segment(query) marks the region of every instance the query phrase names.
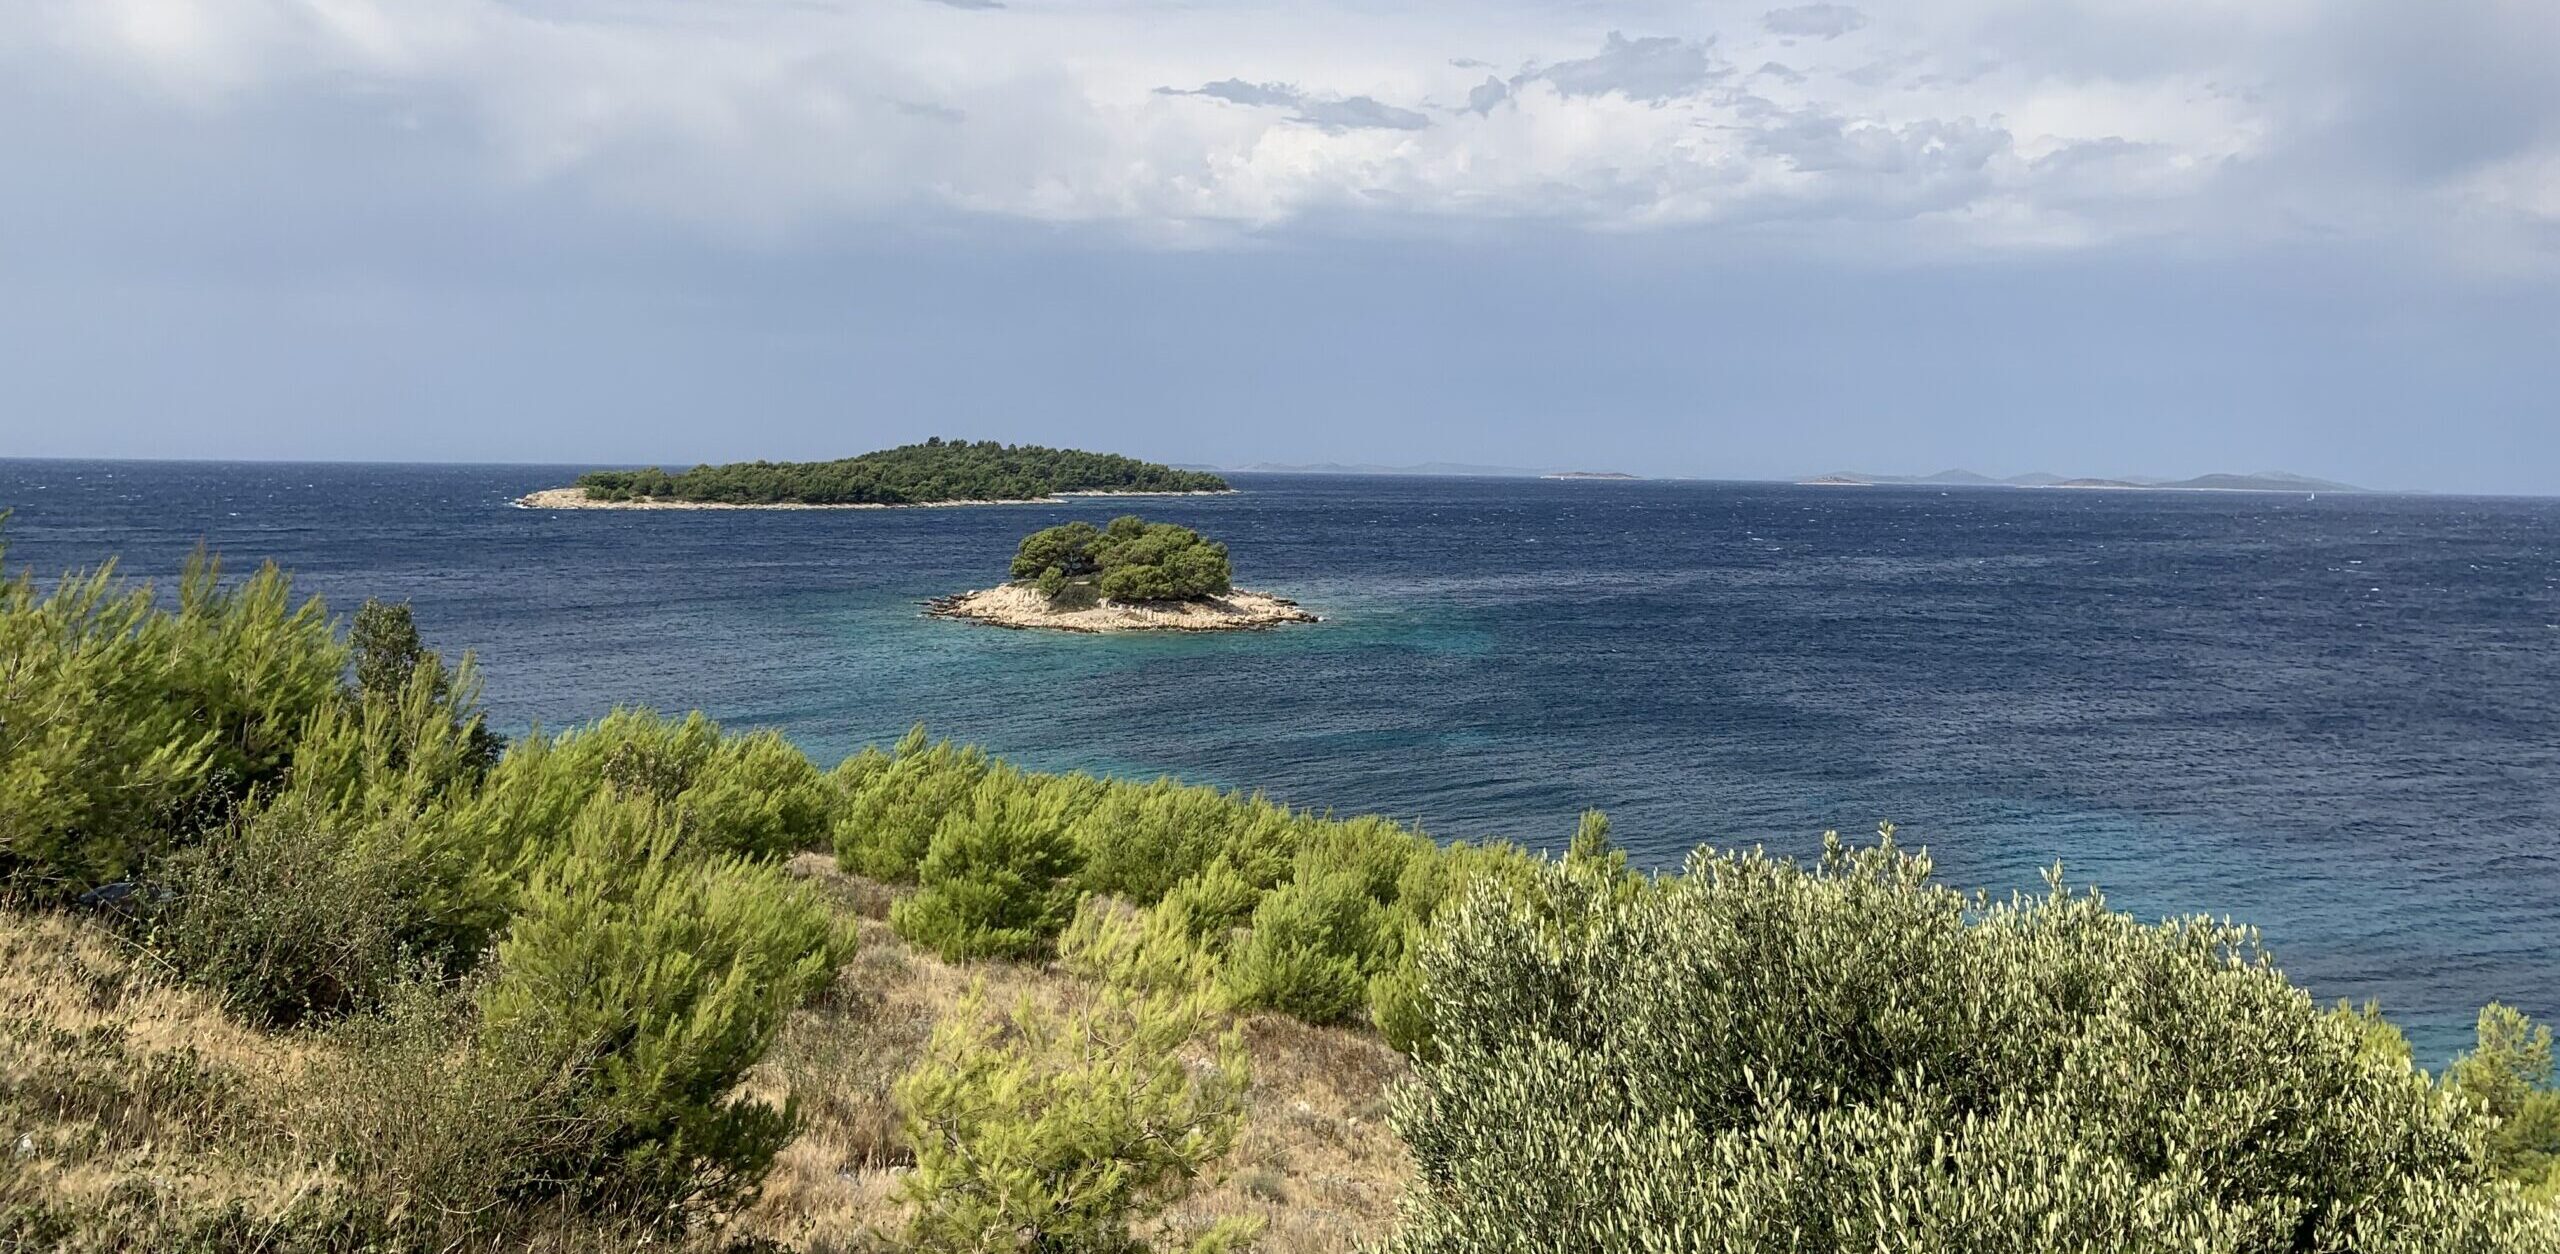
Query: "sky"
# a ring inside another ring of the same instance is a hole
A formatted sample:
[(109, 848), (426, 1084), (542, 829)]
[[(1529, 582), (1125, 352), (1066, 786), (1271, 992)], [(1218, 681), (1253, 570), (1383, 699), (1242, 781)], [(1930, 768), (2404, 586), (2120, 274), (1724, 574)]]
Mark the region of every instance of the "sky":
[(1066, 0), (12, 0), (0, 5), (0, 455), (628, 463), (843, 456), (932, 434), (1075, 445), (1186, 463), (1454, 461), (1737, 478), (1948, 469), (2110, 475), (2273, 469), (2437, 491), (2560, 493), (2560, 4), (2533, 0), (1919, 0), (1793, 4)]

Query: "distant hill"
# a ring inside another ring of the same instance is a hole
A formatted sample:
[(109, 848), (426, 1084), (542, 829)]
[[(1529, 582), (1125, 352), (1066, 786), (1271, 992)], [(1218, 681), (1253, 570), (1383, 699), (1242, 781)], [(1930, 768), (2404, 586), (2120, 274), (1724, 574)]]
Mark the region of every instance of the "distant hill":
[(1543, 474), (1541, 478), (1552, 480), (1568, 480), (1635, 481), (1641, 477), (1632, 474), (1617, 472), (1566, 471)]
[(2364, 493), (2372, 490), (2343, 483), (2276, 471), (2264, 471), (2248, 474), (2211, 474), (2160, 484), (2164, 488), (2191, 490), (2273, 491), (2327, 491), (2343, 493)]
[(1265, 462), (1230, 469), (1247, 472), (1349, 475), (1395, 475), (1535, 478), (1549, 472), (1529, 468), (1438, 462), (1404, 465), (1352, 464), (1333, 462), (1305, 464), (1289, 464)]
[(1925, 476), (1886, 475), (1844, 471), (1800, 481), (1819, 485), (1882, 484), (2000, 488), (2101, 488), (2124, 489), (2367, 493), (2375, 490), (2281, 471), (2264, 471), (2246, 474), (2214, 473), (2183, 479), (2167, 480), (2136, 476), (2110, 477), (2068, 477), (2045, 472), (2034, 472), (2001, 479), (1962, 469), (1952, 469)]

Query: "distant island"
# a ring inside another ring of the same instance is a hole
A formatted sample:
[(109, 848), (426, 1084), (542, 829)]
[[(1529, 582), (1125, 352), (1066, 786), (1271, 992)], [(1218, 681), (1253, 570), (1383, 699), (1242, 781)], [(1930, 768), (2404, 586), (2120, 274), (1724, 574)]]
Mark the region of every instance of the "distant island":
[(1319, 620), (1289, 599), (1234, 588), (1227, 547), (1183, 526), (1120, 516), (1103, 529), (1079, 521), (1036, 531), (1021, 542), (1010, 565), (1011, 583), (927, 602), (928, 614), (1015, 628), (1042, 628), (1089, 633), (1136, 631), (1207, 631), (1253, 629)]
[(908, 506), (1041, 502), (1076, 495), (1158, 495), (1223, 493), (1233, 490), (1219, 475), (1175, 468), (1120, 455), (984, 441), (950, 441), (939, 439), (825, 462), (750, 462), (698, 466), (674, 475), (660, 468), (593, 471), (580, 476), (573, 487), (538, 490), (515, 503), (528, 508), (876, 508)]
[(1616, 472), (1565, 471), (1549, 473), (1539, 476), (1544, 479), (1554, 480), (1636, 481), (1641, 477), (1632, 474)]
[(1957, 468), (1924, 476), (1879, 475), (1854, 472), (1838, 472), (1797, 481), (1805, 486), (1849, 486), (1904, 485), (1997, 488), (2036, 488), (2183, 491), (2374, 493), (2373, 489), (2280, 471), (2265, 471), (2247, 474), (2215, 473), (2183, 479), (2067, 477), (2044, 472), (1997, 478)]
[(1547, 473), (1541, 470), (1517, 467), (1446, 462), (1432, 462), (1403, 465), (1328, 462), (1299, 464), (1262, 462), (1232, 469), (1249, 473), (1277, 473), (1323, 475), (1392, 475), (1440, 477), (1535, 478)]

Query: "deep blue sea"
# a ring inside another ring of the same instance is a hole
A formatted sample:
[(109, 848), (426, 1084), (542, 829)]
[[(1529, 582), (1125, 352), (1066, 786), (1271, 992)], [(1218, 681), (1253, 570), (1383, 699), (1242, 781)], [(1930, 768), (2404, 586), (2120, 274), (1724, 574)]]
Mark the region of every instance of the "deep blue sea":
[(1328, 621), (1263, 634), (1108, 639), (1008, 631), (921, 617), (920, 600), (997, 581), (1020, 534), (1070, 518), (1105, 519), (1131, 502), (891, 511), (533, 512), (510, 498), (570, 478), (559, 467), (0, 462), (9, 565), (49, 575), (119, 554), (134, 575), (167, 575), (201, 539), (241, 565), (273, 557), (343, 613), (366, 595), (411, 600), (433, 645), (480, 656), (495, 724), (560, 728), (629, 703), (783, 728), (822, 760), (923, 723), (1030, 765), (1257, 787), (1300, 806), (1394, 814), (1441, 836), (1560, 842), (1583, 807), (1604, 807), (1639, 857), (1666, 866), (1699, 842), (1811, 852), (1825, 827), (1860, 832), (1889, 817), (1960, 887), (2031, 891), (2051, 863), (2142, 916), (2202, 912), (2258, 924), (2287, 971), (2324, 997), (2378, 997), (2433, 1062), (2460, 1047), (2479, 1003), (2502, 998), (2549, 1020), (2560, 1009), (2560, 501), (1246, 475), (1236, 496), (1148, 500), (1140, 508), (1228, 540), (1242, 585), (1296, 596)]

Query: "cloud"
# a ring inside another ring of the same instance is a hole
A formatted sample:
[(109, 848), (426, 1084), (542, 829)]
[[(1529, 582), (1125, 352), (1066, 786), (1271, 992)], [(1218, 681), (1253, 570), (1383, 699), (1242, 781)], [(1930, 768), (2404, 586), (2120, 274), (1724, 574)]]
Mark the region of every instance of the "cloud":
[(1594, 34), (1570, 11), (1498, 1), (1494, 12), (1312, 0), (1290, 7), (1018, 6), (1003, 22), (942, 2), (877, 6), (864, 0), (746, 0), (709, 19), (693, 6), (516, 0), (24, 0), (0, 7), (0, 137), (28, 215), (51, 224), (169, 214), (172, 239), (218, 167), (245, 204), (287, 205), (355, 234), (387, 187), (479, 207), (545, 204), (646, 230), (674, 222), (715, 236), (766, 240), (871, 226), (1035, 221), (1196, 248), (1310, 223), (1332, 232), (1765, 229), (1806, 250), (1988, 254), (2163, 238), (2241, 248), (2288, 236), (2396, 240), (2505, 265), (2560, 264), (2560, 112), (2546, 70), (2560, 55), (2560, 5), (2456, 6), (2412, 24), (2375, 0), (2289, 5), (2183, 0), (2130, 8), (2093, 0), (1912, 0), (1880, 28), (1847, 4), (1800, 4), (1717, 25)]
[(1367, 95), (1334, 98), (1315, 96), (1283, 82), (1253, 83), (1231, 78), (1192, 89), (1155, 88), (1158, 95), (1199, 96), (1252, 107), (1276, 107), (1294, 110), (1291, 120), (1333, 131), (1364, 129), (1417, 130), (1430, 126), (1430, 119), (1418, 111), (1389, 105)]
[(1415, 111), (1385, 104), (1363, 94), (1338, 100), (1307, 100), (1301, 102), (1299, 119), (1321, 127), (1348, 129), (1367, 128), (1403, 130), (1418, 130), (1431, 125), (1427, 116)]
[(1692, 42), (1668, 35), (1630, 39), (1618, 31), (1610, 31), (1602, 50), (1590, 57), (1560, 62), (1523, 76), (1548, 83), (1564, 96), (1596, 96), (1615, 92), (1633, 100), (1661, 103), (1692, 94), (1722, 73), (1711, 60), (1708, 41)]
[(1833, 39), (1865, 27), (1869, 20), (1863, 12), (1849, 5), (1834, 3), (1809, 3), (1769, 11), (1763, 15), (1762, 26), (1771, 33), (1782, 36)]
[(1242, 105), (1261, 107), (1296, 107), (1304, 98), (1304, 94), (1289, 84), (1276, 82), (1258, 84), (1231, 78), (1205, 84), (1195, 89), (1157, 88), (1158, 94), (1202, 96)]

